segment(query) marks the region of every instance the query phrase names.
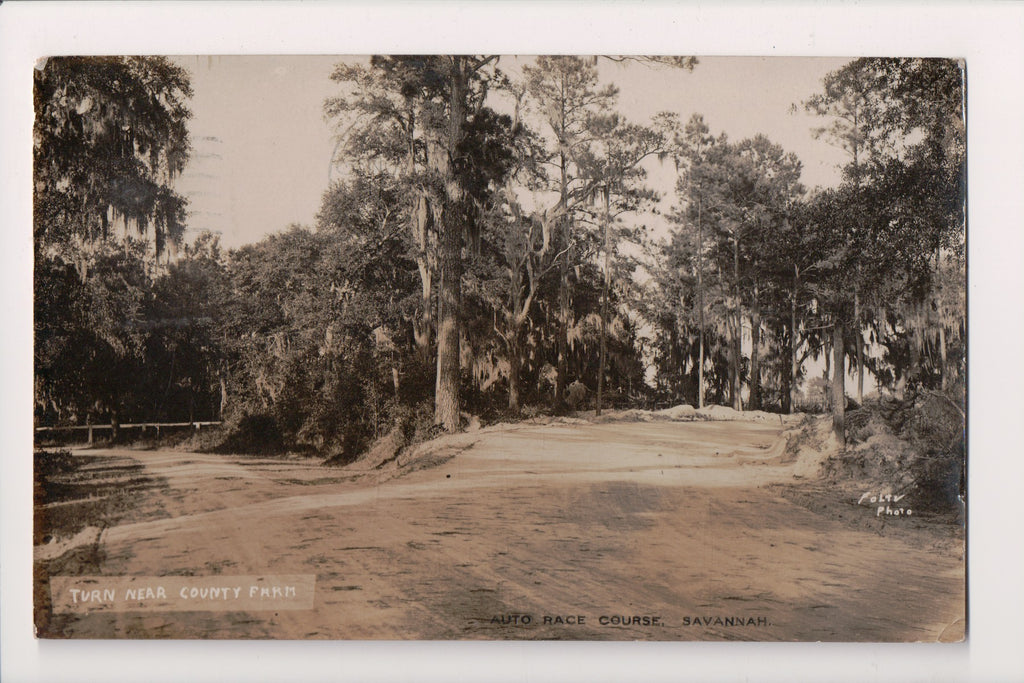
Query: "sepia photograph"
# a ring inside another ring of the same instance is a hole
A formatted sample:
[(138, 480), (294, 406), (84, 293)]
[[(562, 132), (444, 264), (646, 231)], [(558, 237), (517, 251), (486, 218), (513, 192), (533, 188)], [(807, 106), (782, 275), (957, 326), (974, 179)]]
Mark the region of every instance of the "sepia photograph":
[(967, 77), (972, 64), (961, 56), (398, 55), (238, 55), (50, 55), (34, 63), (32, 147), (33, 455), (32, 601), (39, 639), (507, 640), (962, 643), (967, 635)]
[(0, 288), (4, 293), (0, 364), (0, 677), (5, 681), (288, 681), (573, 683), (1002, 681), (1024, 674), (1018, 624), (1024, 611), (1020, 449), (1023, 214), (1024, 9), (994, 2), (902, 3), (487, 2), (129, 2), (0, 3)]

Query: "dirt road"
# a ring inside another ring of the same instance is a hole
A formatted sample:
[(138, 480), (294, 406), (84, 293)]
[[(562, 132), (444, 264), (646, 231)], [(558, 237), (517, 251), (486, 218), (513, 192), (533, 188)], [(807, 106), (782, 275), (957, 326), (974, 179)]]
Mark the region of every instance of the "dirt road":
[[(790, 502), (789, 487), (826, 502), (831, 493), (793, 479), (793, 465), (781, 461), (780, 426), (731, 422), (518, 425), (454, 436), (434, 447), (439, 465), (393, 476), (385, 470), (327, 469), (309, 461), (231, 457), (163, 451), (88, 451), (88, 455), (142, 464), (145, 476), (164, 484), (139, 491), (134, 519), (102, 531), (93, 560), (78, 561), (67, 540), (36, 547), (37, 564), (56, 574), (160, 576), (316, 575), (312, 610), (97, 613), (54, 616), (46, 622), (49, 633), (72, 637), (436, 639), (849, 640), (931, 641), (961, 637), (966, 604), (961, 530), (914, 516), (873, 524), (874, 510), (846, 498), (822, 509)], [(102, 475), (103, 459), (89, 465)]]

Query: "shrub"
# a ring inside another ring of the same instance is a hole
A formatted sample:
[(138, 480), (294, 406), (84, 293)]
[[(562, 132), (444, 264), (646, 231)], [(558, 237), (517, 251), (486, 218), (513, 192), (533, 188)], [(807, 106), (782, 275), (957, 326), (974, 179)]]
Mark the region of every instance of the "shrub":
[(394, 408), (394, 432), (395, 443), (398, 448), (404, 448), (429, 439), (437, 433), (438, 429), (434, 422), (434, 412), (432, 403), (424, 401), (414, 407), (400, 404)]
[(864, 406), (850, 412), (847, 417), (848, 445), (847, 451), (831, 459), (828, 464), (829, 475), (833, 480), (854, 479), (895, 487), (914, 495), (916, 507), (924, 510), (943, 511), (957, 509), (958, 497), (964, 495), (965, 473), (964, 418), (958, 406), (945, 395), (933, 391), (909, 396), (905, 400), (887, 399), (865, 402)]
[(243, 414), (236, 424), (225, 427), (226, 436), (220, 444), (211, 450), (218, 453), (235, 453), (264, 455), (279, 454), (286, 451), (286, 442), (278, 423), (271, 414)]

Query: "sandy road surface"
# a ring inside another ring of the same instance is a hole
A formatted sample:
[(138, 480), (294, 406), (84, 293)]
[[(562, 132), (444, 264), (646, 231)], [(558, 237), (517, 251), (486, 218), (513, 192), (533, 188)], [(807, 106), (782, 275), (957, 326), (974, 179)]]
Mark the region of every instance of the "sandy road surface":
[[(72, 637), (447, 639), (460, 638), (707, 640), (934, 640), (961, 636), (965, 611), (963, 548), (955, 527), (901, 519), (872, 529), (789, 502), (772, 484), (793, 484), (792, 466), (780, 462), (779, 427), (735, 422), (513, 426), (449, 437), (446, 463), (386, 480), (379, 472), (327, 469), (304, 461), (242, 458), (162, 451), (88, 451), (115, 460), (131, 459), (168, 485), (140, 493), (138, 520), (104, 530), (100, 565), (69, 570), (58, 558), (50, 566), (55, 573), (150, 576), (316, 575), (314, 609), (272, 612), (108, 612), (53, 616), (52, 631)], [(847, 516), (871, 516), (873, 511), (849, 503)], [(39, 561), (57, 553), (40, 545)]]

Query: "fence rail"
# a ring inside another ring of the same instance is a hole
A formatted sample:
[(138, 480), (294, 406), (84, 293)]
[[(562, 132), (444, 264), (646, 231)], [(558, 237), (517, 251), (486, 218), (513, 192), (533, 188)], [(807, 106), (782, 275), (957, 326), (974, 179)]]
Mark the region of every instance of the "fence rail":
[[(161, 427), (193, 427), (198, 431), (205, 426), (214, 426), (223, 424), (219, 421), (195, 421), (191, 422), (160, 423), (154, 422), (118, 424), (118, 429), (125, 429), (140, 428), (144, 433), (147, 428), (155, 429), (158, 436)], [(88, 442), (93, 443), (93, 431), (99, 429), (114, 429), (112, 424), (96, 424), (91, 425), (48, 426), (34, 427), (35, 433), (56, 432), (83, 430), (88, 430)]]

